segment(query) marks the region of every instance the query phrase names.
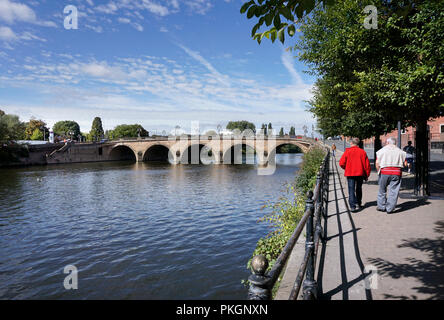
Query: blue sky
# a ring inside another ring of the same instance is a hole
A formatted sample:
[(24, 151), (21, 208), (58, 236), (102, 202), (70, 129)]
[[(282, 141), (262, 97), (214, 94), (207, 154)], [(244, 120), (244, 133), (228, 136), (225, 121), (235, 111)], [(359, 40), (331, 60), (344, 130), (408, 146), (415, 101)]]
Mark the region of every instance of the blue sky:
[[(290, 39), (285, 45), (264, 41), (260, 46), (249, 37), (254, 21), (239, 13), (243, 0), (74, 0), (66, 1), (42, 0), (38, 1), (0, 0), (0, 109), (19, 115), (23, 122), (33, 117), (44, 120), (51, 126), (59, 120), (76, 120), (84, 132), (89, 131), (94, 117), (100, 115), (105, 129), (111, 129), (119, 124), (139, 123), (152, 132), (171, 131), (177, 124), (188, 132), (193, 121), (199, 121), (201, 132), (214, 128), (219, 124), (224, 127), (229, 120), (247, 120), (257, 124), (272, 122), (274, 128), (295, 126), (298, 133), (306, 123), (310, 128), (315, 121), (306, 110), (305, 100), (310, 99), (314, 79), (302, 71), (308, 69), (285, 50), (294, 40)], [(77, 31), (64, 29), (64, 8), (68, 5), (75, 5), (79, 14)]]

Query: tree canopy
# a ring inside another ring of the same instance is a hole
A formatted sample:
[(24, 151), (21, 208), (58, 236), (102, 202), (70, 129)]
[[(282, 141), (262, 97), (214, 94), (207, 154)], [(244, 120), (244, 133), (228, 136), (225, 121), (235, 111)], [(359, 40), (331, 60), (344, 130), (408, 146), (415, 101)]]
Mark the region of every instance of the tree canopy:
[(246, 129), (250, 129), (251, 131), (255, 133), (256, 132), (256, 128), (254, 124), (250, 122), (243, 120), (241, 121), (231, 121), (227, 124), (226, 129), (233, 131), (233, 130), (237, 129), (241, 131), (242, 132), (246, 130)]
[[(25, 135), (25, 139), (28, 140), (44, 140), (43, 134), (43, 130), (45, 132), (45, 136), (47, 136), (49, 132), (49, 128), (48, 130), (47, 125), (43, 120), (32, 119), (27, 123), (26, 122)], [(40, 131), (38, 132), (40, 133), (36, 133), (36, 130)]]
[(0, 141), (6, 141), (19, 140), (24, 139), (25, 124), (19, 120), (18, 116), (11, 114), (6, 114), (4, 111), (0, 110)]
[[(277, 38), (284, 44), (286, 34), (291, 37), (295, 36), (299, 30), (296, 29), (297, 24), (302, 22), (303, 18), (307, 16), (316, 8), (325, 8), (337, 4), (341, 5), (343, 0), (253, 0), (249, 0), (243, 4), (240, 10), (241, 14), (246, 14), (248, 19), (257, 18), (257, 23), (252, 27), (251, 36), (260, 44), (264, 37), (274, 42)], [(397, 10), (393, 12), (400, 16), (404, 16), (424, 0), (411, 0), (409, 1), (396, 1)], [(260, 28), (265, 26), (267, 30), (261, 32), (257, 32)], [(361, 5), (364, 3), (373, 5), (373, 2), (365, 1), (361, 1)], [(394, 1), (386, 0), (385, 3), (392, 3)], [(440, 1), (438, 0), (428, 0), (431, 1)]]
[(100, 139), (104, 136), (104, 132), (101, 119), (100, 117), (95, 117), (92, 124), (92, 128), (89, 135), (91, 139), (96, 140), (96, 141)]
[(53, 127), (53, 130), (55, 134), (59, 136), (68, 137), (73, 136), (71, 137), (75, 138), (81, 134), (80, 129), (80, 127), (78, 123), (74, 121), (70, 121), (68, 120), (66, 121), (60, 121), (56, 123)]
[(372, 30), (364, 29), (362, 22), (366, 14), (362, 11), (362, 4), (351, 0), (347, 0), (338, 5), (331, 6), (324, 9), (315, 9), (312, 14), (301, 27), (302, 35), (295, 47), (299, 52), (299, 58), (310, 65), (313, 71), (318, 77), (315, 94), (310, 109), (316, 116), (320, 126), (327, 135), (336, 135), (341, 134), (366, 138), (394, 130), (398, 120), (406, 124), (414, 124), (439, 115), (443, 108), (444, 76), (444, 40), (440, 34), (444, 28), (444, 3), (431, 1), (419, 4), (413, 8), (404, 16), (393, 14), (399, 10), (396, 4), (381, 0), (372, 2), (379, 8), (378, 29)]
[(130, 138), (134, 138), (138, 137), (140, 131), (140, 136), (143, 137), (148, 137), (149, 133), (139, 124), (133, 124), (131, 125), (123, 124), (116, 126), (112, 131), (111, 129), (108, 133), (109, 138), (111, 139)]

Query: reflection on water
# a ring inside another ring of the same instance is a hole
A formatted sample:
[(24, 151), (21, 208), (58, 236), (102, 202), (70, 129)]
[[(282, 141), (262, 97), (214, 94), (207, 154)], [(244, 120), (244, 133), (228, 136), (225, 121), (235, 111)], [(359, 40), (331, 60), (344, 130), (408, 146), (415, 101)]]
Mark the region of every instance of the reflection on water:
[[(265, 201), (277, 199), (281, 195), (285, 182), (292, 181), (301, 155), (286, 154), (277, 156), (278, 169), (273, 176), (258, 176), (256, 165), (180, 165), (137, 163), (104, 163), (63, 165), (0, 170), (0, 298), (37, 299), (244, 299), (247, 291), (240, 282), (248, 276), (245, 265), (260, 237), (267, 233), (267, 225), (257, 223), (257, 219), (266, 213), (261, 208)], [(68, 291), (63, 288), (63, 268), (71, 263), (79, 269), (79, 290)]]

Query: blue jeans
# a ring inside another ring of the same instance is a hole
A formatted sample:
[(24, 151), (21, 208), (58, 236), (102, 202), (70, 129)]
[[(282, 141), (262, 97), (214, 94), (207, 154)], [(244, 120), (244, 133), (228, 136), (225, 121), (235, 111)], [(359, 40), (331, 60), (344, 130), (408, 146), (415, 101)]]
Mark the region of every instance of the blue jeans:
[(351, 210), (355, 209), (357, 205), (362, 205), (362, 186), (364, 178), (362, 177), (347, 177), (349, 196), (349, 203)]

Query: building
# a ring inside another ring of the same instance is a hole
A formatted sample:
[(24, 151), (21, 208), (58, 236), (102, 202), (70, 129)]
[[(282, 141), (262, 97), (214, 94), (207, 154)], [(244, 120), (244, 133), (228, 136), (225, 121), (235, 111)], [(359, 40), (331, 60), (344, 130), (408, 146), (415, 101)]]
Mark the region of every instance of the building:
[[(444, 116), (442, 116), (428, 121), (428, 124), (430, 132), (431, 150), (433, 152), (440, 152), (444, 153)], [(410, 126), (406, 128), (401, 131), (401, 146), (403, 147), (407, 145), (408, 141), (412, 141), (412, 144), (415, 145), (415, 128)], [(381, 136), (382, 145), (385, 145), (386, 141), (390, 137), (398, 138), (398, 130), (395, 130), (385, 135)], [(364, 142), (365, 146), (372, 147), (374, 142), (374, 138), (370, 139), (366, 139)]]

